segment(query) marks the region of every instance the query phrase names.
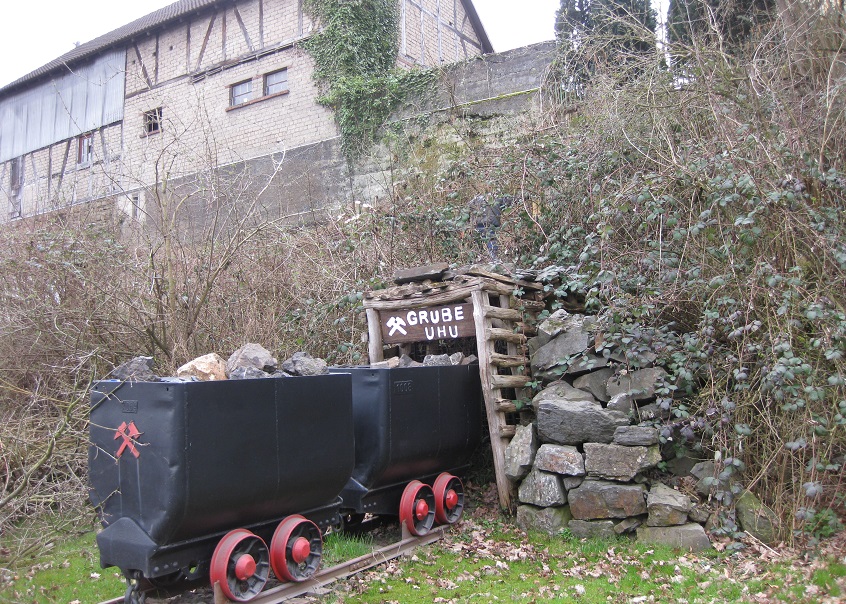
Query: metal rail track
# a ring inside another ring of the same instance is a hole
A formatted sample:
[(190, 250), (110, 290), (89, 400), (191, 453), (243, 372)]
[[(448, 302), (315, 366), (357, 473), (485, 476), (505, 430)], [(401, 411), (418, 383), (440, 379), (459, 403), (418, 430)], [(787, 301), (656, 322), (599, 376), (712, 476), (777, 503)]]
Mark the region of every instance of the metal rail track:
[[(261, 593), (255, 598), (251, 600), (251, 604), (277, 604), (321, 588), (335, 581), (345, 578), (403, 555), (422, 545), (427, 545), (442, 539), (450, 525), (434, 527), (428, 534), (418, 537), (410, 535), (403, 524), (403, 535), (400, 541), (382, 547), (370, 553), (328, 568), (321, 570), (305, 581), (294, 583), (284, 583)], [(223, 594), (218, 584), (214, 584), (214, 604), (231, 604), (230, 600)], [(125, 598), (118, 597), (99, 604), (122, 604)]]

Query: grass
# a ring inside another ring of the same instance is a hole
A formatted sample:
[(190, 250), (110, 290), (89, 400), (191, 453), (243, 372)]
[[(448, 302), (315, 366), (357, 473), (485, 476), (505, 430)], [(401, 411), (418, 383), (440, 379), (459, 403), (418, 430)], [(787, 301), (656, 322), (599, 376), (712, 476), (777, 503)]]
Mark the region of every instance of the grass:
[(358, 595), (361, 602), (422, 602), (426, 601), (449, 602), (512, 600), (554, 600), (578, 597), (580, 602), (628, 602), (637, 597), (652, 597), (660, 601), (701, 598), (705, 601), (737, 601), (742, 594), (742, 585), (720, 580), (721, 570), (715, 556), (692, 558), (666, 548), (647, 548), (626, 542), (580, 541), (553, 539), (533, 534), (530, 542), (543, 553), (537, 557), (509, 561), (507, 556), (469, 557), (440, 546), (419, 553), (391, 577), (382, 576)]
[(322, 565), (326, 567), (338, 564), (370, 553), (377, 547), (374, 543), (372, 536), (367, 534), (357, 535), (337, 533), (331, 533), (325, 537)]
[[(413, 555), (392, 561), (333, 586), (331, 594), (318, 600), (328, 602), (355, 601), (364, 603), (539, 601), (576, 601), (583, 603), (683, 602), (688, 604), (722, 602), (835, 602), (846, 593), (846, 560), (842, 556), (822, 555), (807, 563), (796, 557), (771, 558), (751, 552), (732, 555), (711, 551), (699, 554), (684, 553), (665, 547), (648, 546), (628, 540), (579, 540), (566, 533), (556, 537), (533, 533), (527, 536), (502, 519), (469, 517), (440, 543), (416, 550)], [(123, 594), (124, 584), (118, 569), (101, 570), (93, 531), (59, 539), (39, 555), (19, 560), (13, 569), (3, 569), (0, 603), (91, 604)], [(370, 535), (354, 536), (332, 534), (325, 537), (324, 567), (366, 554), (378, 546)]]
[(47, 603), (68, 604), (75, 602), (82, 604), (90, 604), (113, 598), (123, 593), (125, 587), (121, 573), (116, 568), (104, 569), (100, 568), (98, 552), (95, 541), (95, 533), (93, 529), (80, 535), (57, 537), (53, 545), (49, 544), (39, 554), (19, 560), (9, 569), (4, 569), (4, 579), (0, 587), (0, 602), (15, 604)]
[[(367, 573), (348, 582), (347, 589), (353, 592), (357, 602), (375, 603), (438, 602), (446, 603), (508, 601), (576, 601), (583, 603), (683, 602), (689, 604), (723, 602), (810, 602), (837, 601), (844, 591), (846, 567), (832, 556), (819, 557), (809, 568), (790, 559), (763, 560), (754, 552), (732, 555), (712, 551), (699, 554), (683, 553), (671, 548), (648, 546), (631, 541), (578, 540), (570, 536), (552, 537), (531, 533), (527, 541), (522, 533), (505, 524), (487, 529), (464, 522), (461, 533), (452, 537), (452, 542), (420, 550), (406, 562)], [(465, 536), (469, 527), (472, 537)]]

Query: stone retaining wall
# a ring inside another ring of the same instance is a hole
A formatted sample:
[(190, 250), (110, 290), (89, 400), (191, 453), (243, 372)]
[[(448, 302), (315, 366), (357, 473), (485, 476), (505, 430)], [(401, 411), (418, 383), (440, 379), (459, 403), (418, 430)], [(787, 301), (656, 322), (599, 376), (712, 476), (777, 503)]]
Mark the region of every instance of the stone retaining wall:
[(632, 534), (642, 541), (668, 544), (687, 550), (702, 550), (711, 546), (703, 526), (711, 513), (698, 499), (669, 486), (671, 477), (656, 471), (662, 460), (659, 426), (665, 413), (656, 403), (656, 391), (661, 387), (667, 372), (654, 365), (657, 355), (642, 351), (635, 354), (620, 350), (596, 352), (595, 318), (558, 310), (539, 326), (539, 335), (529, 342), (533, 376), (547, 385), (532, 400), (536, 420), (519, 428), (506, 453), (506, 473), (518, 486), (517, 522), (522, 527), (554, 534), (565, 528), (578, 537), (609, 537)]

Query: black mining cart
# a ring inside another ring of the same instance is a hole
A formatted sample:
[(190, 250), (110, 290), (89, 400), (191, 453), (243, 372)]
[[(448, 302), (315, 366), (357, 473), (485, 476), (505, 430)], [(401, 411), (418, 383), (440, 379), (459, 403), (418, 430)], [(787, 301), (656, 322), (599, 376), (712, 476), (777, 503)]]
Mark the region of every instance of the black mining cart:
[(161, 586), (208, 577), (232, 601), (250, 601), (265, 587), (271, 569), (281, 581), (303, 581), (317, 572), (322, 554), (322, 532), (364, 519), (364, 515), (398, 515), (412, 534), (425, 535), (435, 523), (452, 524), (460, 518), (465, 500), (460, 478), (480, 440), (481, 404), (478, 366), (393, 369), (333, 368), (329, 375), (202, 382), (178, 381), (145, 382), (97, 381), (91, 393), (89, 466), (92, 502), (98, 510), (104, 529), (96, 536), (103, 567), (118, 566), (127, 578), (126, 604), (142, 602), (147, 585)]
[(351, 373), (353, 383), (353, 410), (355, 429), (355, 466), (350, 480), (341, 494), (348, 522), (356, 523), (367, 513), (375, 515), (396, 514), (397, 509), (412, 534), (425, 534), (436, 521), (441, 524), (456, 522), (464, 505), (463, 486), (455, 474), (465, 474), (470, 458), (480, 443), (482, 404), (478, 366), (437, 366), (433, 367), (378, 369), (363, 367), (331, 369)]

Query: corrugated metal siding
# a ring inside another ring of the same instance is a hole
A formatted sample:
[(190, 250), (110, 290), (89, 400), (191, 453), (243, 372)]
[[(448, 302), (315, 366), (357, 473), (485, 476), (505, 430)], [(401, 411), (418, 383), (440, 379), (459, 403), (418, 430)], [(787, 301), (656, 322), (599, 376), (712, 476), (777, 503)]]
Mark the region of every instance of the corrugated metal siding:
[(0, 99), (26, 84), (58, 71), (63, 72), (67, 66), (86, 60), (92, 56), (102, 53), (106, 49), (121, 44), (140, 34), (162, 26), (186, 15), (199, 12), (216, 5), (227, 3), (231, 4), (234, 0), (180, 0), (88, 42), (82, 44), (65, 54), (17, 80), (0, 88)]
[(8, 160), (123, 119), (126, 53), (122, 49), (106, 52), (90, 65), (77, 68), (70, 73), (0, 101), (0, 163)]

